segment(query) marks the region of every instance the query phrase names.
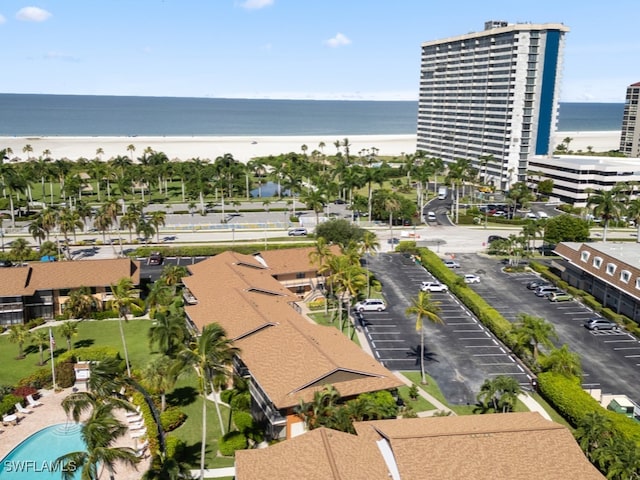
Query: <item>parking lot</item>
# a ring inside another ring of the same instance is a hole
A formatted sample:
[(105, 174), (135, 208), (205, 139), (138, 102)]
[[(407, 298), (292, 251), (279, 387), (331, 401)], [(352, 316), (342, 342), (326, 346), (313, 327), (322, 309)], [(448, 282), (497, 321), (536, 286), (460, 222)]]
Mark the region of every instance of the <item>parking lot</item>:
[[(513, 376), (523, 385), (529, 385), (530, 379), (525, 370), (519, 363), (469, 311), (451, 293), (432, 293), (432, 299), (442, 303), (440, 315), (444, 322), (444, 326), (425, 321), (425, 366), (427, 371), (437, 382), (449, 402), (456, 404), (474, 404), (481, 385), (486, 379), (499, 375)], [(376, 358), (388, 368), (394, 370), (420, 370), (420, 334), (415, 329), (415, 318), (408, 318), (404, 312), (418, 292), (420, 282), (434, 279), (424, 268), (415, 264), (411, 259), (399, 254), (380, 254), (370, 260), (371, 268), (383, 285), (383, 293), (389, 306), (385, 312), (368, 312), (364, 314), (364, 331)], [(473, 284), (474, 289), (482, 285)]]
[(510, 321), (516, 321), (517, 314), (524, 313), (541, 317), (553, 324), (559, 337), (557, 345), (567, 344), (570, 350), (580, 355), (584, 372), (583, 385), (584, 389), (601, 389), (605, 393), (625, 394), (636, 401), (640, 401), (640, 340), (625, 332), (603, 331), (591, 331), (583, 327), (584, 320), (598, 315), (579, 301), (553, 303), (544, 298), (536, 297), (534, 293), (526, 288), (527, 282), (541, 277), (534, 273), (503, 273), (501, 264), (495, 260), (481, 255), (471, 254), (461, 254), (455, 258), (466, 272), (480, 272), (481, 283), (472, 286), (488, 303)]

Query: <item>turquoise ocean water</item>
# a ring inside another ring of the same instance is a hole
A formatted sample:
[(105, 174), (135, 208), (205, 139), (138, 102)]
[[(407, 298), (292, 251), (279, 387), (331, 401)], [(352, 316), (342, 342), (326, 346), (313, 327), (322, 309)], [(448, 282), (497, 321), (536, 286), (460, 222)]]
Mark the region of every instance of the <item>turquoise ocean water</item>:
[[(417, 101), (333, 101), (299, 100), (222, 99), (200, 98), (94, 96), (70, 95), (0, 94), (0, 136), (189, 136), (212, 135), (216, 136), (323, 135), (355, 135), (416, 134)], [(620, 130), (624, 103), (561, 103), (558, 131), (595, 131)]]

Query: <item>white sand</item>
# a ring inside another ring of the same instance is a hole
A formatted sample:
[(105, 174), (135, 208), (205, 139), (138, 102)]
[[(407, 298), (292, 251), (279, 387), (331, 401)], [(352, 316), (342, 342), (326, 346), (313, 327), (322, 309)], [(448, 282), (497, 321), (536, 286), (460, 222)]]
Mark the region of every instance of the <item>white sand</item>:
[[(13, 152), (12, 158), (40, 157), (48, 149), (52, 158), (67, 158), (73, 160), (83, 157), (89, 159), (97, 158), (96, 150), (100, 148), (105, 152), (100, 156), (104, 161), (119, 155), (130, 156), (129, 145), (134, 145), (133, 157), (140, 157), (147, 148), (164, 153), (171, 159), (187, 160), (196, 157), (213, 160), (219, 156), (229, 153), (237, 160), (245, 162), (256, 156), (265, 156), (291, 152), (302, 153), (301, 145), (306, 145), (308, 155), (315, 150), (321, 151), (319, 144), (323, 141), (325, 145), (322, 151), (326, 154), (336, 154), (335, 142), (344, 140), (345, 136), (233, 136), (229, 137), (200, 136), (196, 137), (0, 137), (0, 148), (11, 148)], [(350, 144), (350, 154), (356, 156), (373, 148), (382, 156), (400, 156), (406, 153), (416, 153), (416, 135), (357, 135), (347, 137)], [(558, 132), (553, 135), (552, 147), (558, 146), (566, 137), (572, 138), (569, 148), (574, 151), (582, 150), (587, 151), (590, 145), (595, 152), (619, 149), (620, 131), (607, 131), (605, 132)], [(23, 151), (25, 145), (30, 145), (32, 149), (30, 155)]]

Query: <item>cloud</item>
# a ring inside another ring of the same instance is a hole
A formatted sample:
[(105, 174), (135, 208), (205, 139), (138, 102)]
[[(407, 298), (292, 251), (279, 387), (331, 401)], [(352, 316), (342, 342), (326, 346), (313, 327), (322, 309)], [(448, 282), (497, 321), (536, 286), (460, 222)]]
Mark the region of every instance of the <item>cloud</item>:
[(351, 44), (351, 40), (343, 34), (338, 32), (335, 36), (325, 41), (325, 44), (329, 46), (329, 47), (336, 48), (342, 46)]
[(46, 20), (53, 15), (47, 11), (37, 7), (25, 7), (16, 12), (16, 17), (18, 20), (34, 22), (42, 22)]
[(241, 8), (248, 10), (255, 10), (264, 8), (273, 5), (274, 0), (245, 0), (237, 3)]
[(4, 16), (0, 15), (0, 24), (4, 24), (6, 22), (6, 18)]

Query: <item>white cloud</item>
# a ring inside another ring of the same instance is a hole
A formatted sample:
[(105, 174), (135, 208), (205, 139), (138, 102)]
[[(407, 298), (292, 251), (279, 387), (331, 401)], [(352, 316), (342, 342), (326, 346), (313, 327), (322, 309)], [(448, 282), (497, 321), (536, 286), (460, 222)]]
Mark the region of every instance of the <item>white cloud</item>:
[(336, 48), (342, 46), (351, 44), (351, 40), (343, 34), (338, 32), (335, 36), (325, 41), (325, 44), (329, 46), (329, 47)]
[(0, 24), (4, 24), (6, 22), (6, 18), (4, 16), (0, 15)]
[(21, 9), (16, 13), (16, 17), (18, 20), (36, 22), (42, 22), (47, 20), (52, 14), (47, 11), (37, 7), (33, 7), (25, 7)]
[(261, 9), (273, 5), (274, 0), (246, 0), (238, 3), (241, 8), (248, 10), (252, 10)]

